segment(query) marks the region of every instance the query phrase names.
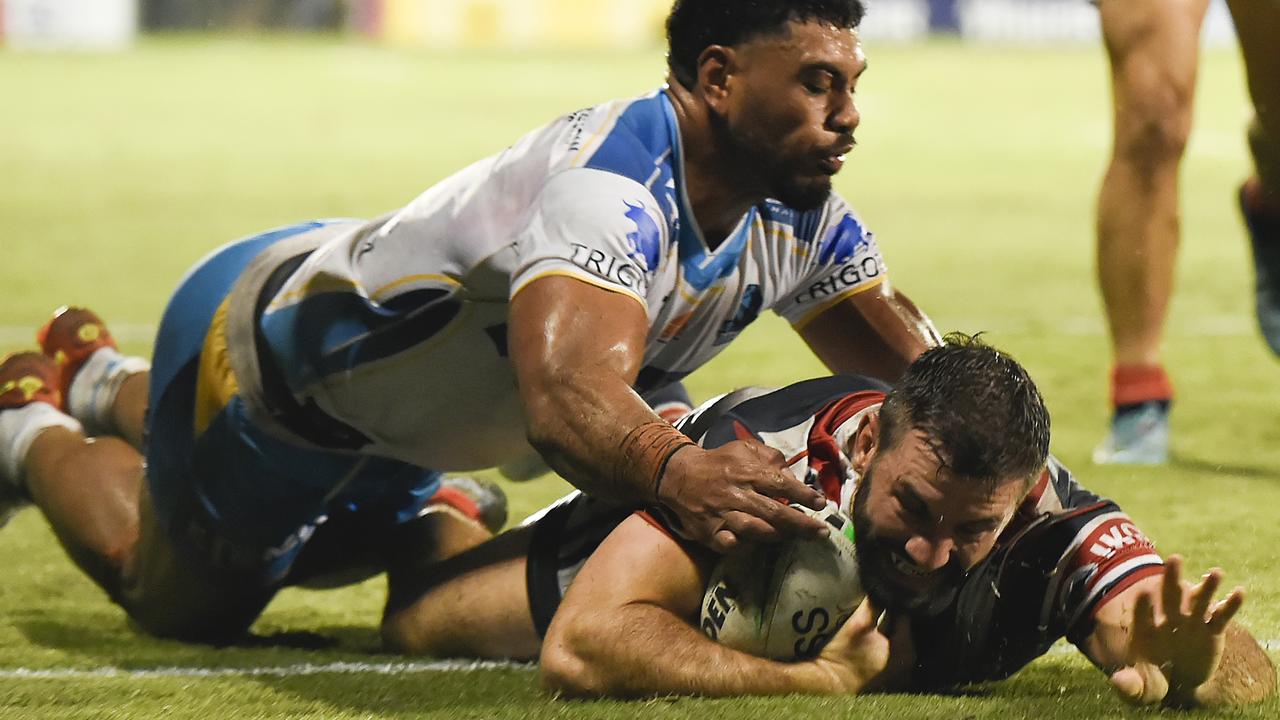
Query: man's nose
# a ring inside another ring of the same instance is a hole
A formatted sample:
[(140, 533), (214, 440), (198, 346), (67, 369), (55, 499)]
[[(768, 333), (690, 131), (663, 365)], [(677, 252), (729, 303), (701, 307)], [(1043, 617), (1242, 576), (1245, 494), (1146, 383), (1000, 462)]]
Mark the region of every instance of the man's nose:
[(955, 548), (954, 542), (949, 538), (934, 538), (918, 535), (909, 540), (905, 545), (905, 549), (908, 556), (917, 566), (923, 570), (931, 572), (942, 568), (950, 561), (951, 555)]

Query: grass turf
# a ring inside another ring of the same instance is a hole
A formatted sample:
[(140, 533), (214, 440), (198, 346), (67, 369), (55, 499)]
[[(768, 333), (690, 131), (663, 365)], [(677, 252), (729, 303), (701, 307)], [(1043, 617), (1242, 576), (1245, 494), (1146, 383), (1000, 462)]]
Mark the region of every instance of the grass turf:
[[(1092, 200), (1109, 141), (1106, 70), (1100, 49), (1019, 50), (938, 44), (868, 48), (872, 67), (860, 85), (861, 144), (837, 184), (877, 233), (895, 278), (945, 330), (986, 331), (991, 341), (1014, 352), (1037, 377), (1054, 413), (1054, 449), (1091, 488), (1118, 499), (1165, 551), (1187, 554), (1192, 572), (1218, 563), (1250, 592), (1241, 620), (1261, 639), (1280, 638), (1274, 507), (1280, 504), (1280, 366), (1263, 350), (1250, 318), (1251, 270), (1231, 194), (1248, 169), (1243, 136), (1247, 104), (1236, 58), (1220, 51), (1205, 57), (1194, 137), (1184, 172), (1184, 246), (1167, 336), (1168, 365), (1180, 389), (1174, 417), (1175, 462), (1159, 469), (1092, 468), (1087, 453), (1104, 431), (1107, 345), (1092, 275)], [(7, 97), (0, 118), (0, 353), (31, 344), (29, 332), (59, 303), (88, 303), (109, 319), (129, 350), (143, 354), (168, 294), (188, 266), (223, 241), (312, 216), (370, 216), (398, 206), (450, 171), (505, 146), (532, 126), (582, 105), (646, 91), (662, 81), (660, 52), (606, 55), (483, 53), (452, 55), (386, 50), (336, 39), (148, 39), (134, 52), (115, 55), (0, 54), (0, 83)], [(254, 628), (262, 643), (220, 650), (156, 641), (133, 633), (120, 612), (68, 563), (37, 513), (26, 512), (0, 533), (0, 717), (45, 718), (114, 717), (624, 717), (653, 712), (672, 717), (772, 716), (1077, 718), (1125, 715), (1096, 672), (1073, 652), (1050, 654), (1010, 681), (955, 696), (559, 703), (540, 694), (532, 670), (279, 677), (15, 677), (12, 669), (277, 667), (301, 663), (397, 661), (378, 652), (376, 628), (383, 588), (380, 580), (337, 591), (282, 593)], [(781, 322), (765, 317), (688, 384), (698, 399), (737, 385), (781, 383), (820, 373), (819, 364)], [(548, 478), (508, 488), (517, 519), (562, 493), (564, 484)], [(1280, 701), (1237, 713), (1259, 718), (1280, 716)]]

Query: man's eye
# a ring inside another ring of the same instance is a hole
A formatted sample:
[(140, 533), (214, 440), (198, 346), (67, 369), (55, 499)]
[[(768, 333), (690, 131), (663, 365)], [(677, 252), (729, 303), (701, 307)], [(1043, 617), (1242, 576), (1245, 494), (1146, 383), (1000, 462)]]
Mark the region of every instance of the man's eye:
[(824, 94), (828, 92), (828, 88), (827, 88), (815, 83), (804, 83), (805, 90), (810, 93), (816, 95)]

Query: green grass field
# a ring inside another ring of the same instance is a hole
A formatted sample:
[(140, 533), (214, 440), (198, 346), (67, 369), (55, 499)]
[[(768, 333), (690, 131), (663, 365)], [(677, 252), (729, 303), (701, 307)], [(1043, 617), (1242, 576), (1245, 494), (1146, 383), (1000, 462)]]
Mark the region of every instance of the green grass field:
[[(1167, 337), (1168, 365), (1178, 385), (1174, 463), (1159, 469), (1096, 468), (1087, 455), (1104, 430), (1108, 349), (1092, 273), (1092, 201), (1109, 140), (1105, 66), (1098, 48), (1046, 50), (984, 49), (944, 43), (869, 49), (871, 68), (858, 91), (864, 119), (856, 154), (837, 184), (877, 233), (894, 277), (945, 330), (979, 331), (1020, 358), (1038, 379), (1054, 415), (1054, 450), (1094, 489), (1118, 499), (1165, 551), (1186, 554), (1195, 573), (1217, 563), (1250, 591), (1241, 621), (1264, 640), (1279, 639), (1280, 365), (1264, 351), (1251, 318), (1252, 275), (1232, 193), (1248, 169), (1243, 137), (1247, 106), (1237, 59), (1228, 52), (1210, 53), (1203, 66), (1195, 136), (1184, 172), (1184, 245)], [(137, 51), (119, 55), (0, 54), (0, 353), (31, 345), (31, 331), (60, 303), (88, 303), (108, 318), (128, 350), (143, 353), (168, 294), (188, 265), (221, 243), (275, 225), (321, 216), (369, 216), (396, 207), (457, 167), (502, 148), (529, 128), (576, 107), (653, 88), (663, 77), (660, 52), (608, 55), (435, 54), (392, 51), (337, 40), (148, 40)], [(217, 650), (157, 641), (135, 634), (119, 611), (67, 561), (37, 512), (27, 511), (0, 533), (0, 718), (572, 717), (755, 717), (1086, 718), (1129, 715), (1109, 694), (1101, 676), (1073, 651), (1053, 652), (1010, 681), (959, 695), (862, 698), (564, 703), (541, 695), (530, 669), (297, 674), (269, 671), (305, 663), (396, 663), (403, 659), (379, 654), (376, 626), (384, 587), (380, 579), (336, 592), (285, 591), (255, 626), (258, 645)], [(689, 383), (698, 399), (735, 385), (781, 383), (820, 373), (819, 365), (782, 323), (768, 317)], [(548, 478), (509, 488), (517, 519), (564, 492), (561, 481)], [(246, 669), (240, 674), (127, 674), (161, 668)], [(1238, 717), (1280, 717), (1280, 701), (1238, 713)]]

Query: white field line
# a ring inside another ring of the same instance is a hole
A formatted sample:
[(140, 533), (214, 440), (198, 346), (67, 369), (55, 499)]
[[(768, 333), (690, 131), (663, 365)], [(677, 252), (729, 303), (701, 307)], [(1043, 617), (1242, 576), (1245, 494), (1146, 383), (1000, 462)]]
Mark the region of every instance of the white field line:
[(305, 663), (281, 666), (235, 667), (190, 667), (172, 666), (128, 669), (112, 666), (85, 669), (65, 668), (36, 669), (30, 668), (0, 668), (0, 679), (43, 679), (70, 680), (116, 678), (166, 678), (289, 677), (330, 674), (359, 675), (385, 675), (389, 676), (433, 672), (471, 672), (493, 670), (532, 670), (535, 665), (508, 661), (439, 660), (426, 662), (365, 663), (359, 662), (337, 662), (322, 664)]
[[(1083, 315), (1052, 317), (1042, 319), (1005, 317), (965, 318), (933, 314), (934, 323), (944, 331), (957, 330), (972, 333), (980, 331), (1003, 334), (1021, 334), (1048, 330), (1069, 337), (1101, 337), (1107, 333), (1101, 315)], [(1258, 332), (1253, 315), (1235, 314), (1222, 314), (1170, 319), (1166, 332), (1169, 336), (1226, 337), (1254, 336)], [(157, 326), (150, 324), (125, 323), (111, 323), (111, 332), (123, 345), (152, 344)], [(14, 348), (34, 345), (35, 326), (0, 325), (0, 348)]]
[[(63, 668), (38, 669), (26, 668), (0, 668), (0, 679), (44, 679), (61, 680), (177, 678), (274, 677), (292, 677), (329, 674), (390, 676), (436, 672), (472, 672), (494, 670), (532, 671), (537, 668), (535, 664), (507, 661), (439, 660), (441, 661), (386, 663), (336, 662), (324, 664), (297, 664), (281, 666), (237, 667), (190, 667), (172, 666), (128, 669), (111, 666), (85, 669)], [(1049, 655), (1076, 651), (1066, 642), (1060, 642), (1051, 647)], [(1260, 642), (1267, 652), (1280, 652), (1280, 638)]]

